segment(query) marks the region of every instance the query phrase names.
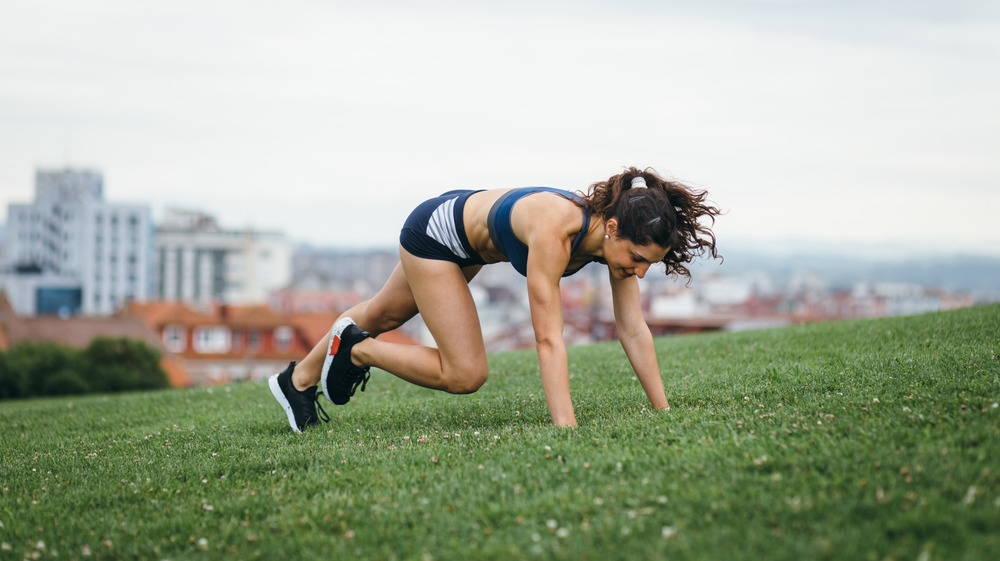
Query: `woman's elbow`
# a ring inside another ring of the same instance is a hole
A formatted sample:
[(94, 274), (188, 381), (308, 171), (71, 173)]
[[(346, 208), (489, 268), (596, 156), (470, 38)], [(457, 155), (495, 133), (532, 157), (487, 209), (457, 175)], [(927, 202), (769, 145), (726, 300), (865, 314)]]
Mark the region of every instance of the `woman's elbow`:
[(535, 335), (535, 344), (536, 348), (539, 352), (543, 352), (556, 349), (563, 345), (563, 339), (561, 334), (540, 334), (536, 332)]
[(649, 328), (644, 324), (630, 329), (619, 328), (619, 340), (623, 343), (621, 344), (652, 342), (653, 338)]

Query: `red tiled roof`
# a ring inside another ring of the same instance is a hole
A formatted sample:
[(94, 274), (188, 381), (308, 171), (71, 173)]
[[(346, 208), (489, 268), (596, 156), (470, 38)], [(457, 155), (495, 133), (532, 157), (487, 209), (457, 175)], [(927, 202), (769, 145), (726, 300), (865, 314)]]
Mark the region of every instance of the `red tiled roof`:
[(152, 327), (159, 328), (172, 324), (187, 327), (193, 327), (213, 325), (222, 325), (245, 328), (270, 329), (289, 324), (289, 316), (273, 311), (268, 305), (249, 305), (245, 306), (229, 305), (214, 305), (206, 311), (195, 310), (182, 303), (174, 302), (154, 301), (156, 302), (131, 303), (122, 315), (133, 317), (139, 317)]
[(242, 306), (227, 306), (217, 306), (214, 311), (216, 317), (220, 322), (233, 327), (256, 328), (273, 328), (284, 325), (288, 325), (289, 316), (273, 311), (268, 305)]
[(77, 348), (86, 348), (93, 339), (100, 336), (109, 337), (125, 337), (142, 341), (164, 352), (163, 346), (158, 336), (137, 318), (97, 317), (75, 317), (66, 319), (50, 316), (41, 316), (29, 318), (20, 318), (23, 331), (16, 340), (10, 340), (11, 345), (24, 341), (49, 341)]
[(189, 327), (209, 325), (215, 325), (220, 323), (214, 315), (198, 312), (182, 304), (173, 302), (155, 301), (151, 302), (130, 302), (121, 314), (127, 317), (135, 317), (141, 319), (152, 328), (161, 328), (166, 325), (176, 324)]

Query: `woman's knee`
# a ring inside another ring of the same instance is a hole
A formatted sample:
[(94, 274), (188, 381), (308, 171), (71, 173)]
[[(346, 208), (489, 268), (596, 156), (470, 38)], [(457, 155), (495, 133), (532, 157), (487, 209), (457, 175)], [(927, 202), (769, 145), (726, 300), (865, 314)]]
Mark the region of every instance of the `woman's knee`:
[(455, 365), (450, 367), (446, 367), (444, 372), (445, 392), (456, 394), (468, 394), (476, 392), (486, 381), (488, 377), (488, 365), (485, 361), (479, 362), (478, 361), (461, 365)]

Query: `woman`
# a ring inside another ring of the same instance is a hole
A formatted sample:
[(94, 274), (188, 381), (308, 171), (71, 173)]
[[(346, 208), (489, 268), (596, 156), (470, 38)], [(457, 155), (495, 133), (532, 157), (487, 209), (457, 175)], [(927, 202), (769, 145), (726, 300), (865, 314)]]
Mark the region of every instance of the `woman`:
[[(559, 280), (593, 261), (607, 265), (619, 340), (653, 408), (669, 409), (655, 355), (653, 339), (641, 313), (638, 279), (643, 277), (652, 263), (664, 262), (667, 274), (690, 275), (685, 265), (706, 252), (717, 258), (714, 233), (698, 220), (708, 218), (712, 223), (719, 210), (705, 202), (706, 194), (662, 178), (652, 171), (631, 168), (593, 186), (586, 196), (544, 187), (473, 191), (452, 191), (420, 204), (407, 220), (400, 236), (400, 261), (383, 288), (371, 299), (346, 311), (304, 360), (271, 377), (268, 384), (296, 432), (320, 422), (316, 409), (317, 390), (338, 405), (346, 404), (359, 385), (363, 392), (370, 367), (377, 367), (414, 384), (458, 394), (475, 392), (487, 379), (488, 363), (477, 312), (468, 284), (483, 265), (506, 261), (526, 277), (530, 309), (544, 393), (553, 423), (564, 427), (577, 425), (570, 396), (567, 354), (562, 336), (563, 324)], [(438, 348), (392, 344), (374, 338), (403, 324), (419, 312)]]

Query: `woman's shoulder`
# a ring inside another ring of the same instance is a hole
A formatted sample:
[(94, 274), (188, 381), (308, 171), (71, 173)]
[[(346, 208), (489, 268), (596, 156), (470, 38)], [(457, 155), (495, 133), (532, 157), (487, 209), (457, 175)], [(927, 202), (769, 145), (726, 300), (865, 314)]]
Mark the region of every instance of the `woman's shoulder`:
[(523, 232), (540, 230), (562, 235), (574, 234), (581, 229), (583, 218), (583, 214), (579, 205), (559, 193), (551, 191), (538, 191), (529, 196), (521, 198), (512, 210), (511, 219), (514, 229)]

